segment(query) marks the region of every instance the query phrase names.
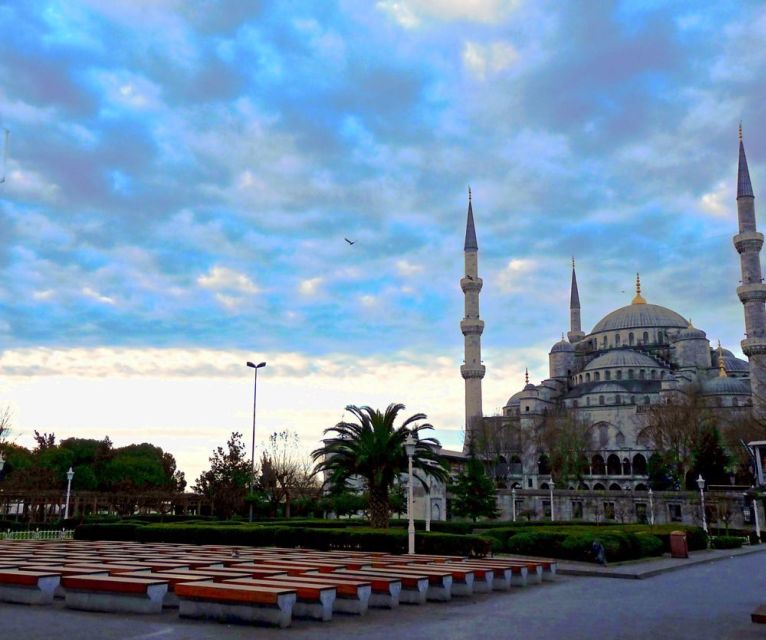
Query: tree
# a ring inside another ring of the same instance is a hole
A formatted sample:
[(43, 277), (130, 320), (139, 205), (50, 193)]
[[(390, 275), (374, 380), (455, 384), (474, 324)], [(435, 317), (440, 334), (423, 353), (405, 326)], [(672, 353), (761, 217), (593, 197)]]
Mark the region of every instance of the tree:
[(702, 475), (708, 485), (712, 484), (723, 485), (729, 484), (729, 475), (728, 470), (731, 462), (731, 458), (722, 445), (721, 433), (714, 425), (706, 425), (701, 431), (693, 450), (693, 467), (687, 479), (687, 489), (696, 489), (696, 479), (698, 475)]
[(483, 463), (476, 458), (474, 450), (471, 445), (468, 459), (465, 467), (458, 476), (456, 480), (450, 487), (452, 498), (451, 510), (454, 515), (460, 517), (468, 517), (475, 522), (479, 517), (495, 518), (500, 514), (497, 508), (496, 489), (494, 481), (486, 475)]
[(261, 488), (266, 494), (272, 506), (272, 511), (275, 515), (278, 505), (284, 504), (285, 517), (289, 518), (291, 514), (291, 502), (294, 497), (315, 497), (319, 489), (310, 462), (301, 458), (299, 437), (294, 431), (284, 430), (270, 434), (261, 459), (261, 471), (260, 484)]
[(324, 446), (313, 451), (311, 455), (315, 463), (315, 473), (326, 472), (326, 484), (346, 486), (353, 477), (363, 479), (369, 494), (371, 526), (378, 528), (388, 528), (390, 510), (389, 493), (397, 477), (408, 471), (408, 460), (404, 447), (407, 436), (411, 434), (416, 438), (416, 446), (413, 458), (413, 467), (421, 472), (415, 476), (427, 489), (425, 478), (430, 475), (445, 482), (448, 476), (446, 461), (435, 452), (440, 443), (434, 438), (420, 438), (420, 433), (434, 428), (428, 423), (414, 424), (427, 418), (425, 414), (417, 413), (406, 419), (399, 427), (395, 427), (396, 418), (405, 405), (391, 403), (384, 412), (365, 406), (348, 405), (345, 409), (356, 418), (357, 422), (342, 421), (323, 432), (334, 436), (324, 440)]
[(549, 452), (550, 473), (563, 482), (571, 480), (579, 483), (589, 471), (588, 454), (593, 447), (591, 434), (587, 423), (577, 415), (570, 412), (551, 414), (545, 416), (538, 430), (538, 437), (542, 449)]
[(202, 473), (197, 480), (193, 488), (197, 492), (206, 495), (211, 501), (214, 513), (220, 518), (229, 518), (235, 511), (243, 506), (251, 479), (251, 462), (246, 457), (246, 447), (242, 439), (242, 433), (233, 432), (226, 444), (226, 448), (217, 447), (209, 459), (210, 469)]
[(0, 408), (0, 450), (1, 452), (3, 443), (7, 442), (11, 432), (13, 417), (12, 411), (8, 405)]

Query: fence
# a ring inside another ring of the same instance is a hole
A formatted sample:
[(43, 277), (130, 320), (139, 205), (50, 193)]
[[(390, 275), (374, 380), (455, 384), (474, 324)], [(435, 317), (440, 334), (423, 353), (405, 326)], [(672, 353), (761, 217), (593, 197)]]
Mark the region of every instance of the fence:
[(0, 540), (69, 540), (73, 539), (73, 530), (65, 530), (56, 530), (14, 531), (0, 532)]

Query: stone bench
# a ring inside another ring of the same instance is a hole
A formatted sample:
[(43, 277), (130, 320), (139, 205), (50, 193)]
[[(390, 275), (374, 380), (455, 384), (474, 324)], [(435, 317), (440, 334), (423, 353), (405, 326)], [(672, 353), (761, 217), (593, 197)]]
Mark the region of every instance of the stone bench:
[(161, 580), (167, 582), (168, 588), (164, 596), (162, 604), (163, 608), (178, 608), (179, 604), (179, 599), (175, 592), (175, 588), (177, 584), (182, 583), (205, 581), (209, 581), (209, 577), (204, 575), (194, 575), (187, 572), (181, 572), (177, 573), (160, 571), (156, 572), (149, 570), (142, 570), (131, 573), (122, 573), (120, 577), (133, 578), (140, 578)]
[[(356, 577), (345, 572), (336, 572), (327, 577), (331, 577), (334, 584), (337, 581), (347, 581), (355, 583), (361, 580), (371, 585), (371, 592), (367, 606), (372, 607), (392, 609), (398, 607), (399, 603), (399, 598), (402, 587), (401, 581), (395, 578), (380, 576)], [(321, 574), (306, 573), (304, 577), (310, 577), (316, 575), (323, 578), (328, 574)]]
[(333, 605), (333, 612), (363, 615), (367, 613), (372, 590), (371, 581), (357, 578), (339, 578), (337, 573), (330, 574), (322, 573), (320, 574), (304, 574), (298, 578), (274, 576), (263, 578), (267, 582), (277, 581), (281, 584), (302, 584), (331, 585), (336, 589), (336, 595)]
[(469, 566), (492, 569), (493, 573), (492, 590), (506, 591), (510, 590), (511, 586), (525, 587), (527, 584), (528, 570), (526, 566), (510, 563), (506, 563), (500, 559), (496, 560), (471, 560), (464, 563)]
[[(488, 593), (493, 590), (494, 568), (476, 565), (465, 562), (458, 563), (442, 563), (435, 565), (437, 568), (462, 570), (460, 569), (470, 570), (473, 574), (473, 580), (472, 591), (478, 593)], [(470, 593), (459, 594), (461, 584), (465, 584), (465, 578), (461, 580), (456, 578), (453, 572), (453, 594), (458, 595), (470, 595)]]
[(179, 599), (179, 615), (184, 618), (209, 619), (227, 623), (263, 623), (275, 625), (283, 628), (291, 625), (293, 608), (297, 599), (297, 590), (276, 585), (255, 585), (235, 584), (224, 582), (201, 581), (175, 584), (175, 592)]
[[(410, 604), (424, 604), (429, 596), (429, 592), (436, 594), (437, 590), (443, 589), (444, 585), (435, 580), (432, 582), (431, 578), (423, 573), (385, 568), (374, 568), (361, 571), (345, 571), (341, 573), (363, 578), (381, 576), (399, 580), (401, 584), (399, 599), (401, 603)], [(451, 574), (448, 580), (451, 589)]]
[(57, 573), (47, 570), (41, 571), (14, 569), (0, 569), (0, 601), (14, 603), (35, 605), (52, 604), (55, 591), (59, 584), (61, 578)]
[(438, 601), (443, 602), (451, 600), (453, 595), (470, 595), (473, 590), (473, 572), (469, 569), (458, 570), (437, 568), (433, 565), (419, 564), (415, 566), (408, 565), (394, 566), (388, 566), (386, 570), (412, 572), (418, 575), (425, 575), (429, 580), (429, 586), (426, 598), (431, 601)]
[(336, 587), (326, 582), (319, 583), (308, 580), (303, 580), (299, 577), (291, 577), (287, 576), (282, 579), (275, 577), (261, 579), (255, 578), (237, 578), (224, 581), (223, 584), (228, 584), (252, 586), (271, 586), (292, 589), (296, 594), (296, 599), (292, 612), (293, 617), (306, 618), (323, 621), (331, 621), (336, 592)]
[(127, 577), (119, 576), (70, 575), (62, 577), (61, 582), (65, 590), (65, 606), (68, 608), (91, 611), (139, 613), (161, 613), (164, 597), (168, 589), (168, 582), (160, 579)]

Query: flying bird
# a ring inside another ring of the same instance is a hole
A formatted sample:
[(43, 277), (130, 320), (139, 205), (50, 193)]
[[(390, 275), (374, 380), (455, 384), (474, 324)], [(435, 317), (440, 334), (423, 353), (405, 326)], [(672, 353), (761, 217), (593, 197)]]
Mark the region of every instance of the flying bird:
[(466, 275), (465, 277), (470, 280), (474, 280), (475, 279), (471, 276), (467, 274)]
[(350, 239), (344, 237), (344, 240), (350, 245), (354, 245), (355, 243), (355, 241), (349, 240)]

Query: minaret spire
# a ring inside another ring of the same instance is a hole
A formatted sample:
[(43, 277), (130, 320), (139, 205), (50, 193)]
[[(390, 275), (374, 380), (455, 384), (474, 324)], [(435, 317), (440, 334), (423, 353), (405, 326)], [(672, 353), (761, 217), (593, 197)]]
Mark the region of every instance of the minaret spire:
[(641, 296), (641, 290), (640, 275), (638, 272), (636, 275), (636, 294), (632, 300), (632, 304), (636, 305), (637, 304), (646, 304), (646, 300)]
[(485, 374), (485, 369), (481, 359), (481, 337), (485, 323), (479, 318), (479, 296), (483, 283), (478, 274), (478, 250), (472, 206), (472, 194), (469, 186), (468, 195), (468, 207), (464, 248), (465, 274), (460, 283), (465, 302), (465, 315), (460, 325), (464, 340), (464, 362), (461, 368), (461, 374), (465, 382), (465, 430), (464, 451), (468, 451), (471, 439), (481, 424), (483, 418), (481, 382)]
[(738, 233), (733, 239), (735, 247), (740, 256), (741, 272), (741, 284), (737, 289), (737, 293), (744, 307), (745, 323), (745, 339), (740, 343), (744, 354), (748, 356), (750, 367), (750, 383), (752, 398), (753, 412), (757, 418), (766, 418), (766, 309), (764, 305), (766, 298), (766, 286), (763, 282), (760, 260), (760, 253), (764, 240), (763, 234), (757, 231), (755, 215), (754, 198), (740, 126), (737, 189)]
[(584, 338), (584, 334), (581, 328), (581, 310), (576, 276), (575, 259), (573, 255), (572, 260), (571, 289), (570, 292), (570, 330), (568, 333), (568, 338), (571, 343), (576, 342)]

